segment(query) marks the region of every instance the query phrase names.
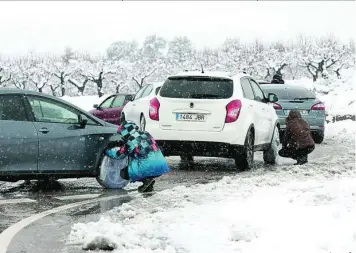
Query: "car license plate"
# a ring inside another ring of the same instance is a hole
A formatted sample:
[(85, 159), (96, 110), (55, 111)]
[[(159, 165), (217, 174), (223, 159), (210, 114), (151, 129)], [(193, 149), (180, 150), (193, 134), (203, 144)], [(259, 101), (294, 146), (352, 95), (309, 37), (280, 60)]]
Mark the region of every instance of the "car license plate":
[(206, 115), (202, 114), (185, 114), (177, 113), (176, 116), (176, 120), (179, 121), (190, 121), (201, 122), (205, 122), (206, 120)]
[[(302, 116), (308, 115), (308, 111), (306, 110), (299, 110), (299, 112), (300, 112)], [(285, 115), (289, 115), (289, 112), (292, 110), (284, 110)]]

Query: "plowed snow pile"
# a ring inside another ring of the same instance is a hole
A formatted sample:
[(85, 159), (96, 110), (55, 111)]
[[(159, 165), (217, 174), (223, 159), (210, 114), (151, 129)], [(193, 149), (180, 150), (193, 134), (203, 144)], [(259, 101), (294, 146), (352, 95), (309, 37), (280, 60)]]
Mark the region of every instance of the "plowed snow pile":
[(308, 165), (298, 166), (280, 164), (273, 170), (258, 169), (231, 177), (226, 177), (217, 182), (189, 187), (182, 186), (159, 192), (148, 198), (136, 193), (129, 193), (135, 196), (134, 200), (104, 214), (98, 222), (74, 224), (67, 243), (90, 249), (112, 249), (118, 253), (173, 253), (177, 252), (202, 253), (234, 252), (309, 253), (341, 253), (356, 252), (356, 184), (355, 161), (355, 122), (344, 121), (328, 125), (326, 131), (327, 135), (325, 145), (348, 145), (348, 149), (335, 159), (311, 161)]

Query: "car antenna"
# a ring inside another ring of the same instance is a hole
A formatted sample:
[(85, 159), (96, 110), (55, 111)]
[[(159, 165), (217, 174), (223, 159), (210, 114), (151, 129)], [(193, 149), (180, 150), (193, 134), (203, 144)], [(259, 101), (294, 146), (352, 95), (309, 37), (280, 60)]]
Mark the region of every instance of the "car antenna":
[(201, 73), (204, 73), (203, 65), (201, 63), (201, 67), (202, 71)]

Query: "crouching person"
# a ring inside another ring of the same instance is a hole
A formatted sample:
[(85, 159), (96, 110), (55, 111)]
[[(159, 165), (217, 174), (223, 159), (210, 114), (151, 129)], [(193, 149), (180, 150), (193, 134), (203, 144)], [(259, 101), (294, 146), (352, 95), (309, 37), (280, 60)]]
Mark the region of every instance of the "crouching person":
[(106, 151), (106, 155), (113, 159), (121, 159), (128, 156), (128, 166), (120, 170), (120, 175), (123, 179), (130, 180), (130, 182), (135, 182), (140, 181), (144, 184), (138, 188), (139, 192), (148, 192), (153, 190), (153, 186), (155, 182), (154, 178), (158, 177), (170, 171), (166, 161), (163, 155), (152, 136), (147, 131), (140, 131), (137, 125), (132, 122), (128, 122), (124, 121), (118, 128), (118, 133), (123, 138), (109, 147)]
[(297, 161), (296, 165), (300, 165), (304, 164), (308, 162), (308, 155), (314, 150), (315, 146), (314, 140), (311, 135), (310, 127), (306, 121), (302, 119), (300, 112), (296, 110), (291, 110), (286, 120), (286, 126), (285, 135), (282, 144), (282, 148), (279, 152), (279, 156), (284, 157), (291, 158)]

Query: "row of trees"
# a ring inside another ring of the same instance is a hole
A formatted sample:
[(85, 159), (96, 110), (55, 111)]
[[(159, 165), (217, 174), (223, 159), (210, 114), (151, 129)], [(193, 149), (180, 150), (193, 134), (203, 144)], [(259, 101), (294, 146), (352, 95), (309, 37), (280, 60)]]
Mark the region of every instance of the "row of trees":
[(341, 69), (355, 67), (355, 43), (352, 39), (347, 43), (342, 42), (332, 35), (319, 38), (300, 36), (291, 41), (280, 41), (269, 43), (259, 40), (249, 43), (243, 43), (239, 38), (229, 38), (218, 48), (206, 48), (198, 51), (187, 37), (176, 37), (171, 42), (155, 35), (147, 36), (142, 44), (132, 41), (117, 41), (109, 46), (105, 56), (96, 56), (66, 48), (62, 55), (46, 54), (42, 55), (31, 53), (21, 57), (0, 57), (0, 87), (16, 87), (20, 89), (33, 89), (58, 96), (69, 95), (90, 95), (97, 94), (101, 97), (104, 93), (123, 92), (133, 92), (149, 82), (163, 81), (167, 75), (187, 69), (191, 70), (204, 68), (204, 70), (228, 71), (235, 72), (244, 70), (256, 78), (270, 80), (275, 73), (283, 74), (285, 79), (296, 79), (301, 77), (310, 76), (315, 81), (333, 76), (341, 78)]

